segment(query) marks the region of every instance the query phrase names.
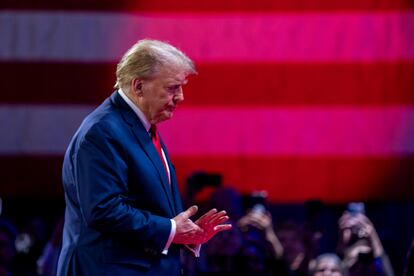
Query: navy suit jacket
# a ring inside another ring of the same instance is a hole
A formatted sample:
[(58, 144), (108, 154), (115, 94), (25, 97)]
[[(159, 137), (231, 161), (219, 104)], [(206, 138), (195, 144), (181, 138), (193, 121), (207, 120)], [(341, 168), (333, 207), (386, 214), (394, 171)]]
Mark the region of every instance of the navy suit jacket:
[(179, 260), (179, 246), (172, 244), (167, 255), (161, 254), (167, 242), (171, 228), (171, 219), (183, 210), (177, 185), (175, 170), (170, 161), (166, 149), (162, 144), (168, 162), (171, 175), (171, 189), (161, 160), (147, 132), (138, 117), (118, 93), (114, 93), (89, 115), (85, 119), (72, 139), (65, 155), (62, 172), (66, 203), (65, 222), (62, 248), (58, 265), (58, 275), (179, 275), (181, 270)]

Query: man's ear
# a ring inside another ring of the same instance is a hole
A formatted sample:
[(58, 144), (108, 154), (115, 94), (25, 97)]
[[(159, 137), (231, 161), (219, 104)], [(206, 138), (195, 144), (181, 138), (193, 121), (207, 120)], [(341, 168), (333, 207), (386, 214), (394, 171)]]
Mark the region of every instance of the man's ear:
[(135, 78), (132, 81), (131, 90), (139, 96), (142, 96), (143, 92), (142, 91), (142, 83), (143, 83), (141, 79)]

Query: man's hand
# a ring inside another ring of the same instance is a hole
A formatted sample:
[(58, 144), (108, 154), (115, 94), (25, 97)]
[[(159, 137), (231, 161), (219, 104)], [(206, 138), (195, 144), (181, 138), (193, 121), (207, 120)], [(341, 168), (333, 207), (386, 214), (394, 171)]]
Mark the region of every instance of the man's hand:
[(228, 221), (229, 217), (227, 216), (225, 211), (222, 211), (218, 212), (217, 209), (212, 209), (206, 213), (198, 219), (195, 223), (197, 225), (202, 229), (204, 233), (204, 237), (202, 242), (199, 244), (203, 244), (209, 240), (218, 233), (222, 231), (225, 231), (231, 229), (232, 225), (230, 224), (222, 224)]
[(198, 207), (194, 205), (189, 208), (185, 211), (181, 213), (172, 219), (176, 222), (176, 232), (174, 238), (172, 242), (176, 244), (201, 244), (206, 239), (206, 235), (204, 230), (202, 229), (196, 224), (189, 219), (192, 216), (198, 211)]

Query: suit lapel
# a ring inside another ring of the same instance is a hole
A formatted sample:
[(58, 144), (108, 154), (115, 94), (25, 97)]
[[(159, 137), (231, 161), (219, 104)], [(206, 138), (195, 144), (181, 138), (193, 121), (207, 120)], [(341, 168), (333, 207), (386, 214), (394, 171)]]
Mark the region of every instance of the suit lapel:
[[(137, 116), (134, 112), (122, 98), (117, 92), (112, 94), (111, 98), (118, 107), (119, 107), (123, 117), (130, 126), (141, 147), (142, 147), (145, 153), (156, 169), (162, 186), (167, 196), (170, 208), (175, 215), (176, 211), (173, 196), (171, 192), (170, 185), (165, 172), (165, 169), (147, 131), (145, 129), (143, 125)], [(167, 154), (163, 145), (164, 152)], [(168, 157), (167, 155), (167, 160), (169, 160)]]
[(171, 184), (171, 189), (173, 197), (174, 200), (173, 200), (175, 208), (176, 214), (180, 213), (183, 209), (180, 195), (174, 166), (172, 164), (171, 160), (169, 159), (169, 155), (163, 142), (161, 138), (161, 144), (165, 154), (169, 168), (170, 172)]

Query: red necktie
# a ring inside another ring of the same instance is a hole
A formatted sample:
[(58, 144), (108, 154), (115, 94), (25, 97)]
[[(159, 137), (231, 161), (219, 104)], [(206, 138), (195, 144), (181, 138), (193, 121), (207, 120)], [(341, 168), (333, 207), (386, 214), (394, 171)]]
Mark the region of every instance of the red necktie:
[(156, 127), (156, 125), (151, 125), (150, 131), (151, 135), (152, 141), (158, 153), (165, 170), (165, 172), (167, 176), (168, 181), (170, 182), (169, 176), (168, 174), (167, 165), (162, 153), (161, 145)]

